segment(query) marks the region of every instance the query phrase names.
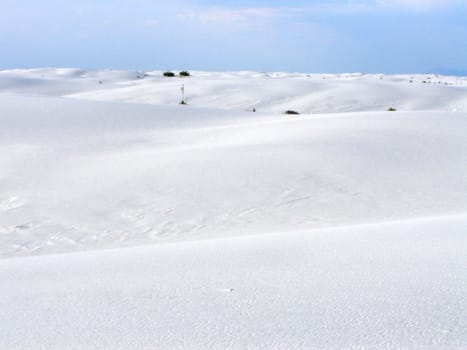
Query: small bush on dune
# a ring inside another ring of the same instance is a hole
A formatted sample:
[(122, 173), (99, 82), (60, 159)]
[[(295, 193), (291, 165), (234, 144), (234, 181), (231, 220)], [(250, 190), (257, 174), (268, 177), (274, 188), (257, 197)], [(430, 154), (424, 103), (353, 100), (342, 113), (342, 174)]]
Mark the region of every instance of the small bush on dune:
[(163, 73), (163, 76), (166, 77), (175, 77), (175, 74), (174, 73), (170, 71), (167, 71)]
[(292, 110), (288, 110), (284, 112), (284, 114), (289, 115), (299, 115), (300, 113), (296, 111)]
[(187, 71), (181, 71), (179, 74), (180, 77), (189, 77), (190, 75), (191, 74)]
[(392, 107), (390, 107), (386, 110), (392, 112), (394, 111), (396, 111), (398, 110)]

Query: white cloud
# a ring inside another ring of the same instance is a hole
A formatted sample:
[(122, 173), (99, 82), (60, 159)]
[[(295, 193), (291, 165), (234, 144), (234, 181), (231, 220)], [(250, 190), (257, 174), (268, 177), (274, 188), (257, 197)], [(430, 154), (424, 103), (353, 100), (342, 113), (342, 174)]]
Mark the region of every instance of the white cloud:
[(214, 8), (205, 8), (201, 10), (195, 10), (177, 15), (177, 17), (181, 19), (194, 20), (204, 23), (208, 23), (237, 24), (245, 25), (246, 24), (253, 23), (258, 20), (272, 20), (281, 16), (279, 9), (269, 8), (251, 8), (233, 9), (218, 7)]
[(438, 10), (445, 10), (455, 8), (466, 4), (466, 0), (378, 0), (377, 3), (378, 5), (390, 8), (400, 9), (419, 12), (424, 12)]
[(329, 3), (321, 2), (306, 8), (306, 9), (331, 13), (356, 13), (380, 11), (384, 9), (390, 9), (403, 11), (420, 12), (425, 12), (439, 10), (446, 10), (453, 9), (467, 5), (467, 0), (349, 0), (351, 1), (336, 3), (338, 2)]
[(204, 24), (220, 24), (244, 27), (276, 22), (281, 19), (286, 19), (292, 23), (298, 23), (309, 22), (304, 18), (312, 16), (323, 16), (335, 14), (346, 15), (368, 13), (376, 13), (387, 10), (410, 12), (428, 12), (448, 10), (454, 9), (458, 7), (467, 6), (467, 0), (349, 0), (344, 2), (326, 2), (324, 1), (300, 7), (259, 7), (231, 8), (219, 6), (217, 7), (204, 7), (194, 8), (184, 13), (178, 14), (177, 18), (184, 20), (195, 21)]

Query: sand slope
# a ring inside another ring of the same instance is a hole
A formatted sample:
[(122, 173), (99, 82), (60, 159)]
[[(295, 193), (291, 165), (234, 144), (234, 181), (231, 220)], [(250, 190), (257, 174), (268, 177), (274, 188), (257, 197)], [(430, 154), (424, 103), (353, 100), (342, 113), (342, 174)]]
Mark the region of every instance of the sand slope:
[(0, 138), (4, 152), (0, 154), (1, 173), (0, 196), (0, 256), (10, 256), (134, 245), (170, 239), (189, 239), (300, 230), (322, 227), (462, 213), (467, 209), (467, 157), (467, 114), (433, 112), (361, 113), (299, 117), (193, 108), (89, 102), (52, 97), (3, 96), (0, 100), (2, 106)]
[(304, 232), (161, 245), (149, 247), (1, 260), (0, 278), (7, 287), (0, 290), (0, 348), (7, 349), (245, 349), (440, 349), (464, 349), (467, 343), (465, 335), (467, 306), (465, 295), (467, 280), (465, 272), (465, 256), (467, 216), (455, 217)]

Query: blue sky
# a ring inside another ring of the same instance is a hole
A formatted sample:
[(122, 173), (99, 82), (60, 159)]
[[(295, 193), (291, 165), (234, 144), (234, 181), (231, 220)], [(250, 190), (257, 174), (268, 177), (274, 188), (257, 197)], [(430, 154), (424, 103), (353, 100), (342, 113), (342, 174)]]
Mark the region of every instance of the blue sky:
[(0, 68), (57, 66), (64, 67), (141, 69), (257, 70), (262, 71), (344, 72), (424, 73), (440, 69), (467, 70), (467, 0), (357, 0), (353, 1), (321, 0), (295, 1), (267, 0), (176, 0), (164, 1), (152, 0), (1, 0), (0, 23)]

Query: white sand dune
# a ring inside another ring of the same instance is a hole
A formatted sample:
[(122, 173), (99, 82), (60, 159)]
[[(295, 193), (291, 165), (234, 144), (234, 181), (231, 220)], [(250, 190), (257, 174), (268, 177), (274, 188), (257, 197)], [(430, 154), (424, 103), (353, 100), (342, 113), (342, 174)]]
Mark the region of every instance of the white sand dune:
[(94, 252), (1, 260), (0, 279), (7, 288), (0, 289), (0, 349), (232, 349), (428, 349), (465, 349), (465, 337), (467, 305), (465, 295), (467, 282), (465, 259), (467, 216), (454, 217), (316, 231), (192, 242)]
[(180, 85), (185, 84), (187, 102), (194, 106), (238, 110), (255, 108), (259, 111), (278, 113), (291, 109), (305, 114), (364, 111), (383, 111), (391, 106), (400, 110), (415, 111), (426, 110), (467, 111), (467, 78), (436, 75), (413, 75), (321, 74), (234, 72), (192, 72), (192, 77), (186, 79), (162, 77), (162, 72), (114, 71), (88, 71), (80, 69), (52, 69), (16, 70), (0, 71), (0, 91), (71, 97), (90, 100), (113, 101), (155, 104), (177, 104), (180, 100)]
[(0, 133), (4, 151), (0, 156), (2, 170), (0, 192), (0, 255), (8, 256), (124, 246), (170, 239), (189, 239), (300, 230), (320, 227), (462, 213), (467, 209), (466, 144), (467, 119), (463, 113), (414, 112), (410, 113), (360, 113), (314, 117), (290, 117), (178, 107), (167, 107), (78, 101), (66, 99), (9, 95), (1, 97), (3, 127)]
[[(465, 325), (466, 298), (465, 257), (467, 194), (467, 79), (440, 76), (320, 75), (245, 72), (221, 73), (194, 72), (191, 78), (162, 78), (159, 72), (95, 71), (50, 68), (46, 69), (0, 71), (0, 279), (6, 286), (0, 296), (0, 349), (152, 349), (156, 348), (373, 349), (466, 349)], [(179, 106), (181, 83), (186, 87), (188, 106)], [(306, 115), (285, 117), (283, 110), (295, 109)], [(398, 112), (384, 111), (392, 105)]]

